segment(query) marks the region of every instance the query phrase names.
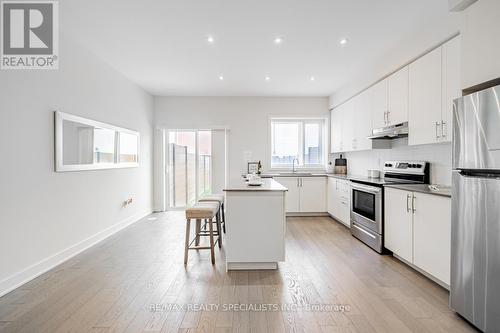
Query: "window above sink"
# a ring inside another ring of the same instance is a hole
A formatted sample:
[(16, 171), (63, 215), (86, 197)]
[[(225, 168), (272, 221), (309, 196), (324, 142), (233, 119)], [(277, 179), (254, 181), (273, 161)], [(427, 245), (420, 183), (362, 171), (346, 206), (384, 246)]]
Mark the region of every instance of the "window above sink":
[(326, 155), (327, 151), (326, 139), (327, 135), (326, 122), (326, 118), (270, 118), (270, 165), (272, 170), (300, 170), (300, 173), (307, 169), (316, 170), (325, 168)]

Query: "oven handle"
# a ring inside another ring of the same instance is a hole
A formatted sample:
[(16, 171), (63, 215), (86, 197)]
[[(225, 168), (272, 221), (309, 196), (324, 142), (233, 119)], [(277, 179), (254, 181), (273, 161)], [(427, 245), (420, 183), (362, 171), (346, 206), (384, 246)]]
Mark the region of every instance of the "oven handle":
[(351, 186), (354, 190), (355, 189), (368, 192), (373, 194), (377, 194), (381, 192), (381, 190), (382, 189), (368, 186), (365, 186), (357, 184), (351, 184)]
[(376, 239), (376, 237), (368, 232), (357, 226), (358, 225), (353, 224), (353, 228), (354, 227), (365, 234), (374, 239)]

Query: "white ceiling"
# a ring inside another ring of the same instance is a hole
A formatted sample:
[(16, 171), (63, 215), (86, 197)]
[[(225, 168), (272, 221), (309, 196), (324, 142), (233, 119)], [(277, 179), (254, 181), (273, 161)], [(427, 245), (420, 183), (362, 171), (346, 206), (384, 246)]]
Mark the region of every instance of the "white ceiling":
[[(448, 0), (192, 0), (65, 0), (60, 2), (62, 32), (82, 44), (153, 95), (198, 96), (327, 96), (361, 74), (366, 69), (374, 65), (401, 41), (417, 32), (419, 28), (442, 24), (448, 14)], [(346, 36), (350, 41), (343, 48), (338, 42)], [(282, 37), (283, 43), (276, 46), (273, 41), (276, 36)], [(212, 45), (206, 40), (210, 34), (216, 40)], [(225, 80), (219, 81), (219, 75), (223, 75)], [(272, 78), (266, 83), (265, 76)]]

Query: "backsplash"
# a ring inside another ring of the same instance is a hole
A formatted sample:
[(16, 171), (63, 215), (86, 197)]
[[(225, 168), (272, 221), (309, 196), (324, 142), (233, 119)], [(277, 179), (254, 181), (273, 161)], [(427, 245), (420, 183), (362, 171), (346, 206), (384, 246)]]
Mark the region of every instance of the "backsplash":
[[(430, 171), (430, 182), (434, 184), (451, 185), (451, 164), (452, 156), (450, 143), (415, 146), (407, 146), (407, 139), (402, 139), (393, 141), (391, 149), (384, 149), (354, 152), (350, 152), (343, 154), (347, 159), (348, 169), (348, 174), (359, 175), (366, 175), (368, 169), (378, 169), (382, 170), (384, 162), (390, 160), (416, 160), (429, 162), (431, 166)], [(330, 158), (332, 161), (340, 155), (331, 153)]]

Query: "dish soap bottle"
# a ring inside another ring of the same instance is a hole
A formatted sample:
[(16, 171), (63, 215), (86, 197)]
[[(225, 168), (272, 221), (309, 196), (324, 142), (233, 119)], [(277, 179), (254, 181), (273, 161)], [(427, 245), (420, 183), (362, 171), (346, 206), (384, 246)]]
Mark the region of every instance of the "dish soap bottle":
[(260, 160), (259, 159), (258, 166), (258, 170), (257, 174), (261, 175), (259, 174), (261, 174), (262, 165)]

